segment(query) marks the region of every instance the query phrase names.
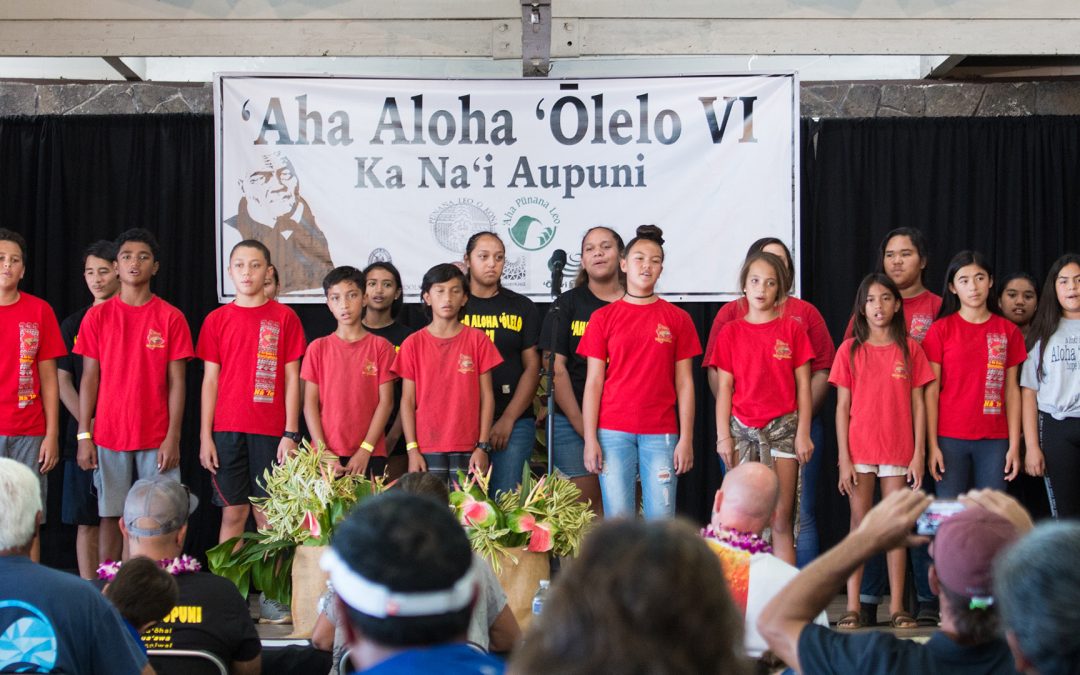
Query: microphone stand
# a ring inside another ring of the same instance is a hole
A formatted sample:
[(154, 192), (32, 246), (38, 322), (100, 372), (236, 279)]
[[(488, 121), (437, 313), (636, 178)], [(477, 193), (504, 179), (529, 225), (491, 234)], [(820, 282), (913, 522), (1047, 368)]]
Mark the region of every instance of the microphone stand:
[(551, 318), (551, 329), (549, 337), (548, 356), (545, 369), (542, 374), (546, 381), (547, 391), (547, 417), (545, 422), (547, 447), (547, 473), (549, 477), (553, 472), (554, 418), (556, 407), (554, 392), (554, 379), (555, 349), (559, 326), (558, 298), (560, 294), (562, 282), (562, 272), (561, 268), (553, 273), (551, 292), (554, 300), (548, 312)]

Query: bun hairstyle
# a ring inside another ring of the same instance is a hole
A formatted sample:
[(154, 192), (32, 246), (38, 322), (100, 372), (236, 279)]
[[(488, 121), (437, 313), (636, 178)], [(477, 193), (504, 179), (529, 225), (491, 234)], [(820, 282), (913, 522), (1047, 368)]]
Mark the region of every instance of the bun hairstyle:
[(650, 241), (656, 243), (661, 249), (661, 257), (663, 257), (663, 247), (664, 241), (662, 229), (655, 225), (650, 224), (637, 226), (635, 237), (626, 245), (621, 254), (624, 259), (639, 241)]

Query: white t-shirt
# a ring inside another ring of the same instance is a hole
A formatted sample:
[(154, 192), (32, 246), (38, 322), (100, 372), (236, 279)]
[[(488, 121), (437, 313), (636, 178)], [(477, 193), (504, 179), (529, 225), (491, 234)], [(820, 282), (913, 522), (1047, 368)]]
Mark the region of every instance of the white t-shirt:
[[(768, 553), (751, 554), (725, 545), (715, 540), (706, 539), (711, 548), (718, 554), (735, 604), (744, 613), (745, 623), (744, 647), (750, 658), (760, 658), (769, 646), (757, 630), (756, 623), (764, 607), (799, 572), (797, 568)], [(816, 624), (828, 627), (828, 618), (824, 611), (814, 620)]]
[(1038, 409), (1058, 420), (1080, 417), (1080, 320), (1061, 318), (1057, 330), (1050, 336), (1044, 356), (1045, 362), (1043, 379), (1040, 383), (1037, 375), (1039, 366), (1041, 341), (1034, 344), (1021, 371), (1021, 386), (1036, 391)]

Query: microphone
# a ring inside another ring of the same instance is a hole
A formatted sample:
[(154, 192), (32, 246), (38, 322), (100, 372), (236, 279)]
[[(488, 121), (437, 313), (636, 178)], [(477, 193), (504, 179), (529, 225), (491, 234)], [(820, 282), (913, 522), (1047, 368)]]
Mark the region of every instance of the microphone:
[(553, 252), (548, 262), (548, 266), (551, 273), (551, 293), (552, 297), (556, 297), (561, 293), (561, 289), (563, 278), (563, 271), (567, 261), (567, 254), (565, 250), (557, 249)]

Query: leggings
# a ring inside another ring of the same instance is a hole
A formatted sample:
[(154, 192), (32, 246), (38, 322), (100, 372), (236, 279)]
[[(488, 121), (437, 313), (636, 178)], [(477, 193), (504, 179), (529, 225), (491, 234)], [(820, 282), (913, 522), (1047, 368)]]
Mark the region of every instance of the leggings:
[(445, 482), (449, 490), (454, 491), (454, 483), (458, 481), (458, 470), (468, 475), (470, 458), (472, 453), (466, 452), (448, 452), (444, 453), (421, 453), (427, 465), (427, 471)]
[(1038, 415), (1040, 442), (1045, 457), (1046, 475), (1052, 488), (1059, 518), (1074, 518), (1080, 516), (1080, 490), (1076, 487), (1080, 476), (1080, 418), (1069, 418), (1058, 420), (1040, 411)]

